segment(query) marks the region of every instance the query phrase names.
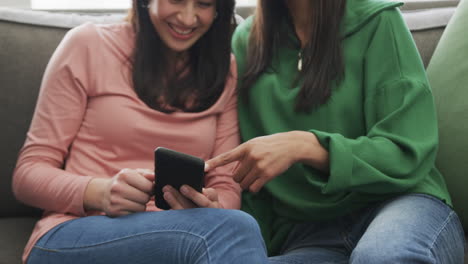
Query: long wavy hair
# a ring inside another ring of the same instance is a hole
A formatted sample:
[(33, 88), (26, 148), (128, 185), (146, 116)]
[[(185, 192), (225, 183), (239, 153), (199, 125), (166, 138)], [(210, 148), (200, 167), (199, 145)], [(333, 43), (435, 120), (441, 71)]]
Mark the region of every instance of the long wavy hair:
[[(333, 82), (343, 77), (344, 73), (344, 67), (342, 51), (342, 36), (340, 36), (340, 25), (344, 15), (346, 0), (309, 0), (314, 4), (309, 13), (312, 19), (312, 25), (310, 29), (308, 42), (302, 50), (302, 70), (298, 73), (297, 81), (301, 81), (302, 87), (296, 99), (295, 110), (299, 112), (309, 112), (313, 109), (327, 102), (330, 96)], [(281, 45), (288, 37), (288, 32), (283, 30), (283, 23), (287, 23), (291, 31), (295, 32), (292, 18), (285, 0), (258, 0), (249, 42), (246, 73), (242, 77), (243, 82), (240, 88), (241, 95), (248, 101), (248, 92), (261, 74), (268, 70), (275, 70), (270, 67), (273, 58)]]
[(134, 88), (140, 99), (153, 109), (168, 113), (178, 110), (186, 112), (199, 112), (207, 109), (215, 103), (223, 91), (230, 67), (231, 39), (234, 20), (235, 0), (216, 0), (216, 7), (217, 16), (211, 27), (188, 51), (188, 61), (183, 69), (179, 69), (174, 73), (169, 67), (167, 55), (168, 48), (162, 40), (153, 26), (148, 9), (149, 0), (133, 0), (127, 19), (132, 25), (136, 33), (135, 46), (131, 60), (132, 68), (132, 79)]

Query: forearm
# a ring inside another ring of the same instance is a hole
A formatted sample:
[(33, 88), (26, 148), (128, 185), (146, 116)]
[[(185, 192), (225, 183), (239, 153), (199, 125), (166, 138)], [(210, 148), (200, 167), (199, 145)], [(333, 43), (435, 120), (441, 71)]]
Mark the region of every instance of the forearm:
[(80, 215), (84, 214), (82, 201), (84, 190), (91, 177), (76, 175), (54, 167), (52, 165), (42, 162), (39, 159), (27, 158), (24, 152), (20, 155), (18, 164), (14, 174), (12, 187), (16, 198), (26, 204), (43, 209), (47, 211), (52, 211), (62, 213), (68, 213), (76, 215)]

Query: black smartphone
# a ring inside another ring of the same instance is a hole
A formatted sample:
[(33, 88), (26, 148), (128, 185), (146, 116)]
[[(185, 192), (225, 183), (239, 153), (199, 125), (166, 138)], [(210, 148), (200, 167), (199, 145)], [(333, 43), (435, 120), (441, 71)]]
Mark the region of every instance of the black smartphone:
[(156, 174), (154, 190), (155, 198), (155, 203), (157, 207), (166, 210), (171, 208), (164, 198), (162, 188), (167, 185), (170, 185), (178, 191), (182, 185), (189, 185), (197, 191), (201, 193), (204, 186), (204, 175), (205, 177), (204, 169), (205, 163), (203, 159), (163, 147), (159, 147), (155, 149), (155, 176)]

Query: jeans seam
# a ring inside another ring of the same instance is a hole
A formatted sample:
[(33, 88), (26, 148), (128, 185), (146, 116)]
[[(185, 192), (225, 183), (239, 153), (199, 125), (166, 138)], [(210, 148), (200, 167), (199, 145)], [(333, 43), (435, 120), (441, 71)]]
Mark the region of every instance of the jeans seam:
[[(172, 233), (182, 233), (188, 235), (189, 235), (200, 238), (203, 242), (205, 248), (208, 248), (207, 242), (205, 238), (202, 236), (188, 232), (181, 231), (167, 230), (157, 230), (159, 231), (149, 232), (144, 233), (128, 236), (123, 237), (116, 239), (110, 240), (105, 242), (93, 244), (94, 245), (76, 247), (68, 248), (70, 247), (58, 249), (47, 248), (40, 246), (35, 245), (34, 248), (35, 248), (50, 252), (58, 252), (70, 250), (70, 251), (74, 250), (90, 248), (104, 245), (116, 242), (122, 241), (127, 239), (149, 235), (157, 233), (171, 232)], [(209, 254), (208, 250), (206, 250), (208, 257), (209, 263), (211, 263), (211, 257)]]
[(49, 232), (53, 232), (49, 234), (47, 233), (45, 233), (38, 241), (38, 242), (44, 237), (48, 235), (47, 239), (44, 242), (44, 244), (47, 244), (49, 241), (54, 235), (56, 233), (60, 230), (65, 226), (72, 222), (75, 219), (71, 219), (59, 224), (49, 231)]
[(56, 253), (61, 251), (60, 250), (45, 248), (44, 248), (40, 246), (35, 245), (33, 248), (44, 251)]
[[(432, 241), (429, 248), (429, 252), (432, 252), (435, 244), (441, 233), (446, 227), (451, 219), (453, 218), (455, 212), (451, 211), (444, 222), (440, 228), (436, 233), (432, 239)], [(433, 254), (429, 254), (432, 259), (434, 259), (434, 258)]]
[(347, 235), (346, 231), (342, 231), (340, 235), (341, 235), (341, 239), (343, 240), (343, 243), (345, 250), (352, 251), (352, 250), (355, 246), (352, 240), (352, 239), (349, 238), (349, 232)]

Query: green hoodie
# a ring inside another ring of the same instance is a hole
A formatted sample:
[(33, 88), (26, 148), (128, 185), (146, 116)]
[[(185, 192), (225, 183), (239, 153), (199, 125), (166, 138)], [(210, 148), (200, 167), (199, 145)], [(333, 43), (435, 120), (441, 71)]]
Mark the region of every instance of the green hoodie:
[[(250, 89), (250, 102), (239, 100), (239, 117), (242, 140), (246, 141), (255, 137), (293, 130), (309, 131), (317, 136), (320, 142), (329, 152), (330, 172), (325, 174), (299, 162), (265, 185), (258, 194), (244, 192), (242, 209), (254, 216), (259, 223), (270, 255), (276, 255), (287, 235), (295, 223), (332, 219), (377, 202), (405, 193), (422, 193), (432, 195), (451, 205), (450, 198), (443, 178), (434, 165), (438, 143), (438, 134), (433, 99), (420, 57), (398, 8), (402, 3), (373, 0), (348, 0), (342, 27), (345, 69), (344, 79), (334, 86), (332, 95), (328, 102), (309, 114), (294, 112), (295, 100), (300, 87), (294, 85), (297, 72), (299, 43), (292, 31), (288, 36), (298, 45), (283, 45), (272, 59), (272, 71), (265, 72)], [(237, 28), (233, 38), (233, 51), (237, 59), (239, 76), (243, 76), (246, 68), (247, 47), (252, 21), (250, 17)]]

